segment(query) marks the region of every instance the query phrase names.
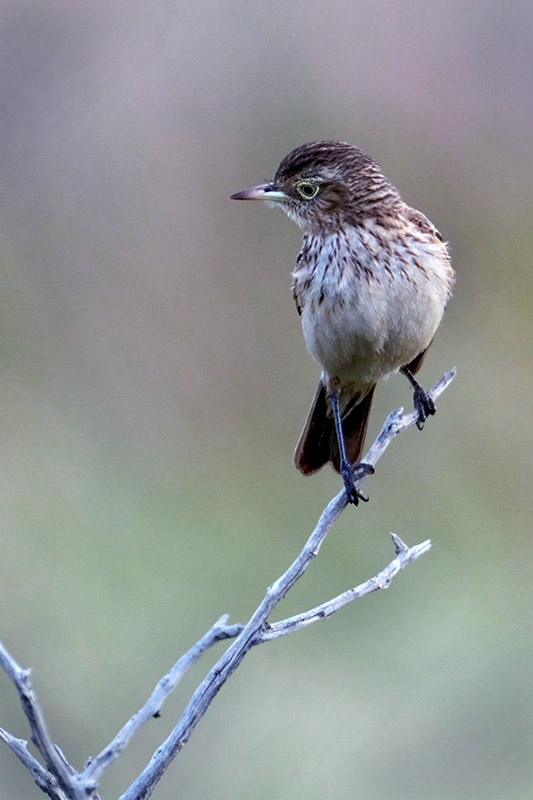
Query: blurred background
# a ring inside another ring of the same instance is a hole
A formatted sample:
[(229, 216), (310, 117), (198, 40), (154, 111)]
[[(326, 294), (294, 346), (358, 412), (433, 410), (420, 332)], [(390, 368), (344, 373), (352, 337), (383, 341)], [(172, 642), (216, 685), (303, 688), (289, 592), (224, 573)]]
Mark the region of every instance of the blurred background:
[[(312, 567), (279, 609), (275, 619), (314, 606), (373, 575), (393, 558), (390, 530), (412, 545), (430, 536), (434, 548), (383, 592), (362, 600), (321, 624), (252, 651), (222, 691), (153, 795), (160, 800), (182, 797), (256, 800), (335, 797), (368, 800), (515, 800), (531, 796), (531, 641), (528, 620), (531, 501), (531, 331), (533, 6), (530, 2), (335, 0), (92, 2), (1, 1), (1, 261), (0, 638), (23, 666), (29, 666), (54, 738), (77, 767), (106, 744), (176, 660), (223, 612), (243, 623), (302, 546), (326, 503), (342, 486), (329, 468), (306, 480), (292, 467), (292, 452), (316, 387), (318, 371), (305, 349), (289, 285), (301, 232), (278, 211), (228, 201), (229, 194), (272, 177), (281, 157), (306, 140), (333, 138), (350, 141), (375, 157), (407, 202), (424, 211), (448, 239), (458, 277), (455, 295), (420, 376), (427, 386), (454, 364), (459, 372), (422, 434), (413, 429), (396, 440), (365, 487), (371, 502), (345, 512)], [(222, 650), (221, 644), (202, 660), (101, 781), (101, 798), (117, 797), (128, 786), (172, 728), (194, 688)], [(4, 745), (0, 750), (1, 798), (29, 800), (43, 795)], [(412, 402), (407, 381), (396, 377), (379, 387), (369, 434), (375, 434), (389, 410)], [(3, 673), (0, 677), (0, 724), (19, 737), (30, 735), (13, 688)]]

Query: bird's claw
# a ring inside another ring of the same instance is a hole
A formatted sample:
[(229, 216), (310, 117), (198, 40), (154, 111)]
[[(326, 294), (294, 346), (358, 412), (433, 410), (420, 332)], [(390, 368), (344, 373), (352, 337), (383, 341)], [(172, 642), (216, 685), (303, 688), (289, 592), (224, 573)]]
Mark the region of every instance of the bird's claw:
[(360, 500), (364, 502), (368, 502), (368, 498), (359, 491), (356, 484), (359, 480), (369, 474), (372, 474), (376, 471), (372, 465), (362, 462), (356, 462), (352, 464), (345, 462), (340, 467), (340, 471), (343, 478), (346, 494), (349, 502), (357, 506)]
[(418, 413), (418, 419), (416, 423), (417, 430), (422, 430), (427, 417), (435, 414), (436, 408), (434, 401), (426, 391), (419, 386), (414, 392), (413, 398), (414, 406)]

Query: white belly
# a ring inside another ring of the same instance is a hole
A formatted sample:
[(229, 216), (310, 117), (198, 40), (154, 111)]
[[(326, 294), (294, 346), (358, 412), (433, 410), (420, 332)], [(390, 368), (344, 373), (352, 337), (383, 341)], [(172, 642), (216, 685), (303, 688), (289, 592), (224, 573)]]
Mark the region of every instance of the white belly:
[(312, 241), (307, 265), (295, 270), (296, 288), (308, 284), (299, 296), (302, 312), (303, 333), (308, 349), (327, 376), (339, 378), (342, 383), (351, 383), (362, 386), (375, 382), (409, 363), (429, 345), (441, 320), (448, 294), (447, 261), (443, 257), (444, 244), (421, 242), (415, 258), (422, 269), (413, 262), (406, 262), (404, 250), (400, 259), (391, 248), (386, 269), (378, 258), (374, 238), (371, 242), (359, 228), (355, 246), (357, 267), (354, 268), (354, 236), (350, 236), (350, 246), (336, 235), (323, 239), (313, 258)]

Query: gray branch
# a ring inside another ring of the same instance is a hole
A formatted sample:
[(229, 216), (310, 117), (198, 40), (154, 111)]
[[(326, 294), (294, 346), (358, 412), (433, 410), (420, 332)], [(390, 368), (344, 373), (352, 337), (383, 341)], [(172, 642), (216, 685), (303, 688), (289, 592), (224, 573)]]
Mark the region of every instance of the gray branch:
[[(27, 742), (15, 738), (0, 727), (0, 739), (6, 743), (33, 776), (37, 785), (54, 800), (98, 800), (97, 783), (105, 769), (120, 755), (135, 732), (150, 718), (158, 715), (164, 701), (186, 672), (206, 650), (222, 639), (235, 639), (199, 685), (170, 735), (157, 749), (146, 767), (119, 800), (145, 800), (150, 797), (156, 785), (173, 759), (187, 741), (219, 690), (254, 646), (291, 633), (329, 616), (348, 604), (379, 589), (387, 588), (394, 576), (432, 547), (429, 540), (409, 548), (396, 534), (392, 534), (396, 555), (392, 562), (373, 578), (312, 609), (277, 622), (268, 622), (269, 616), (280, 601), (309, 567), (329, 531), (347, 505), (344, 488), (327, 506), (302, 550), (287, 570), (268, 588), (264, 598), (246, 625), (227, 625), (227, 616), (221, 617), (212, 627), (172, 668), (157, 684), (145, 705), (137, 711), (99, 755), (88, 760), (81, 772), (75, 771), (49, 736), (44, 719), (29, 680), (30, 671), (22, 669), (0, 643), (0, 664), (16, 687), (30, 727), (32, 740), (43, 758), (44, 766), (28, 752)], [(405, 414), (399, 409), (390, 414), (364, 459), (365, 463), (375, 466), (396, 435), (416, 424), (417, 411)], [(453, 369), (442, 376), (429, 393), (433, 401), (446, 389), (456, 375)], [(358, 483), (358, 491), (367, 476), (363, 476)]]
[(334, 598), (310, 610), (274, 623), (267, 624), (261, 633), (259, 641), (264, 642), (292, 633), (317, 621), (329, 617), (341, 608), (378, 590), (388, 588), (393, 578), (410, 563), (417, 559), (431, 548), (431, 540), (426, 540), (420, 544), (409, 548), (396, 534), (392, 533), (391, 537), (395, 545), (397, 557), (379, 573), (353, 589), (348, 590)]
[[(78, 779), (78, 774), (64, 758), (61, 752), (53, 743), (48, 732), (43, 715), (34, 693), (30, 680), (31, 670), (22, 668), (0, 642), (0, 664), (17, 689), (23, 710), (28, 720), (31, 732), (31, 739), (43, 757), (46, 768), (43, 768), (27, 749), (27, 742), (15, 738), (2, 729), (0, 737), (13, 751), (29, 770), (35, 779), (38, 786), (54, 800), (85, 800), (90, 796)], [(96, 784), (91, 787), (92, 796), (96, 799), (94, 792)]]
[(88, 760), (81, 774), (85, 780), (97, 780), (114, 759), (120, 755), (135, 732), (148, 720), (152, 717), (157, 717), (165, 699), (175, 688), (185, 673), (200, 657), (207, 649), (220, 640), (237, 636), (242, 630), (244, 626), (236, 624), (231, 626), (225, 624), (229, 616), (223, 615), (211, 628), (186, 654), (179, 659), (170, 671), (159, 681), (145, 705), (127, 722), (107, 747), (96, 757)]
[(16, 738), (2, 728), (0, 728), (0, 740), (6, 743), (21, 762), (28, 770), (34, 779), (35, 783), (46, 793), (53, 799), (63, 800), (64, 796), (61, 792), (53, 775), (43, 768), (39, 762), (29, 753), (27, 741)]

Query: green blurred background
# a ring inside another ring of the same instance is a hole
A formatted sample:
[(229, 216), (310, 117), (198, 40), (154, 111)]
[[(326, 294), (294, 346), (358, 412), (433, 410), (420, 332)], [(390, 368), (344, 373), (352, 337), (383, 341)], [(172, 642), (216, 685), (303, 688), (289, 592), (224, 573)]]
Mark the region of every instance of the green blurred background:
[[(450, 242), (458, 279), (455, 295), (421, 375), (427, 386), (454, 364), (459, 373), (422, 435), (413, 430), (397, 439), (366, 486), (371, 502), (344, 514), (309, 572), (278, 610), (277, 617), (317, 604), (376, 573), (392, 558), (391, 529), (411, 544), (432, 537), (432, 552), (397, 578), (391, 587), (302, 632), (253, 651), (223, 690), (153, 795), (158, 798), (430, 800), (514, 800), (531, 796), (531, 641), (527, 622), (531, 505), (531, 333), (533, 5), (529, 2), (340, 0), (92, 2), (0, 2), (2, 158), (1, 403), (1, 639), (32, 675), (54, 737), (76, 766), (101, 749), (144, 700), (163, 673), (224, 612), (243, 622), (299, 550), (340, 481), (329, 469), (304, 480), (291, 465), (292, 451), (315, 390), (318, 370), (307, 355), (290, 292), (290, 272), (299, 248), (300, 231), (278, 212), (228, 201), (229, 194), (272, 176), (280, 159), (295, 146), (318, 137), (349, 140), (374, 156), (408, 202), (426, 212)], [(163, 718), (149, 722), (100, 785), (103, 799), (122, 793), (170, 730), (193, 689), (221, 650), (220, 645), (199, 663), (163, 709)], [(43, 796), (7, 748), (1, 747), (1, 797), (13, 800)], [(392, 408), (412, 402), (407, 382), (395, 377), (379, 387), (371, 434)], [(0, 724), (24, 739), (29, 734), (12, 685), (0, 674)]]

